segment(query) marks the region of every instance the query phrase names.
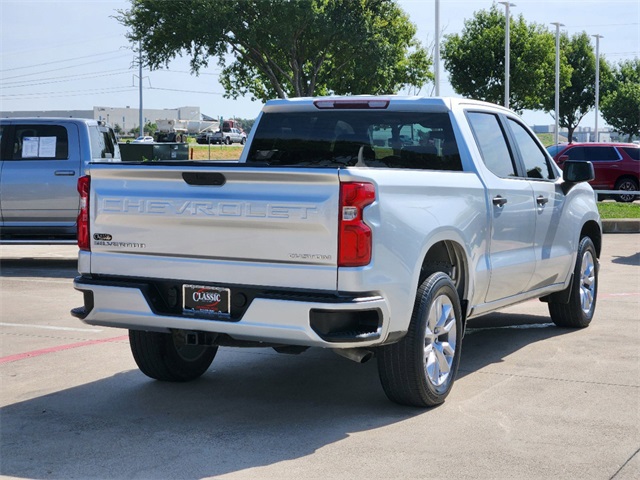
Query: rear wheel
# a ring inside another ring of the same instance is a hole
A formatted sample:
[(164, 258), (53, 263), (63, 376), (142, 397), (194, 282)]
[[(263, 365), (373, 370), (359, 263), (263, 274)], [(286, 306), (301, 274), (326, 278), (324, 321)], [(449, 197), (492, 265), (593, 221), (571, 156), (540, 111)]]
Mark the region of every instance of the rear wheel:
[(548, 304), (550, 315), (554, 323), (559, 327), (576, 328), (584, 328), (589, 325), (594, 315), (597, 297), (598, 279), (598, 262), (595, 248), (592, 241), (589, 237), (584, 237), (581, 241), (578, 250), (572, 283), (569, 287), (570, 291), (568, 304), (551, 299)]
[(243, 145), (246, 143), (246, 138), (244, 137), (242, 137), (240, 142), (242, 146)]
[(225, 143), (226, 145), (230, 145), (231, 144), (231, 140), (230, 137), (226, 137), (225, 139)]
[[(617, 181), (615, 185), (615, 190), (619, 190), (632, 191), (637, 192), (639, 188), (638, 186), (638, 182), (632, 178), (626, 177)], [(637, 195), (618, 195), (615, 197), (617, 202), (626, 202), (624, 203), (633, 202), (637, 197)]]
[(452, 388), (458, 368), (461, 348), (462, 318), (460, 303), (455, 287), (449, 276), (441, 272), (435, 272), (423, 282), (418, 291), (410, 325), (407, 335), (398, 343), (381, 347), (378, 353), (378, 367), (380, 379), (384, 390), (389, 399), (400, 404), (421, 407), (432, 407), (443, 403)]
[(170, 333), (165, 333), (129, 330), (129, 338), (132, 354), (140, 370), (146, 375), (151, 378), (163, 381), (181, 382), (193, 380), (204, 374), (211, 364), (217, 352), (217, 347), (194, 345), (187, 345), (184, 341), (184, 336), (178, 332)]

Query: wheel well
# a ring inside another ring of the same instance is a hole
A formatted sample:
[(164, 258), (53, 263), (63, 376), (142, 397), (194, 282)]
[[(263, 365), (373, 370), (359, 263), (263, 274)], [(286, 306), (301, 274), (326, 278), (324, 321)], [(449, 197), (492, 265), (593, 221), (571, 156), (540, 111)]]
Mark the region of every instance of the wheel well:
[(462, 304), (466, 295), (467, 281), (467, 273), (466, 256), (462, 247), (454, 241), (443, 241), (435, 244), (428, 251), (422, 263), (418, 285), (421, 285), (424, 280), (432, 274), (439, 271), (445, 273), (452, 278)]
[(626, 179), (630, 179), (631, 180), (637, 185), (639, 184), (639, 182), (638, 178), (637, 178), (632, 175), (625, 174), (625, 175), (620, 176), (616, 181), (614, 185), (617, 185), (622, 181)]
[(600, 255), (602, 242), (602, 237), (600, 229), (598, 225), (595, 221), (588, 221), (583, 227), (580, 234), (580, 240), (586, 236), (590, 237), (595, 247), (597, 256), (599, 259)]

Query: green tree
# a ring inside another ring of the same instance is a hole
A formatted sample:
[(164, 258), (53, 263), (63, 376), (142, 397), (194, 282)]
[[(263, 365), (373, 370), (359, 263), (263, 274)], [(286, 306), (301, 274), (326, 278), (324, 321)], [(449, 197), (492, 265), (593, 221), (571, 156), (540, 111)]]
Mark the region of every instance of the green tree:
[(618, 132), (623, 135), (627, 135), (630, 142), (634, 136), (640, 135), (640, 59), (624, 61), (613, 67), (611, 80), (603, 82), (605, 91), (601, 104), (601, 110), (604, 120)]
[(151, 69), (162, 68), (177, 56), (188, 56), (194, 73), (214, 59), (223, 68), (219, 79), (229, 99), (249, 94), (254, 99), (280, 98), (332, 94), (374, 94), (395, 93), (405, 86), (423, 86), (430, 78), (431, 57), (415, 38), (416, 28), (394, 0), (192, 0), (187, 5), (161, 0), (131, 0), (131, 9), (119, 11), (117, 19), (129, 29), (128, 37), (133, 43), (142, 42), (143, 62)]
[[(560, 127), (568, 129), (568, 139), (572, 139), (575, 130), (583, 118), (595, 106), (595, 69), (596, 61), (589, 35), (583, 32), (570, 37), (563, 33), (560, 38), (561, 66), (561, 84), (559, 101), (560, 113), (558, 121)], [(545, 111), (550, 112), (555, 116), (555, 87), (548, 92), (544, 106)], [(608, 66), (605, 60), (600, 58), (600, 70), (601, 78), (608, 76)], [(555, 69), (553, 75), (555, 80)]]
[(147, 132), (148, 135), (153, 136), (158, 128), (156, 123), (147, 122), (144, 126), (144, 131)]
[(248, 134), (250, 133), (252, 129), (256, 119), (255, 118), (251, 119), (241, 118), (236, 118), (236, 119), (241, 126), (244, 131)]
[[(495, 4), (488, 10), (483, 10), (474, 13), (474, 17), (465, 21), (465, 26), (460, 34), (446, 35), (442, 48), (442, 57), (453, 87), (457, 93), (466, 97), (478, 99), (504, 105), (505, 50), (505, 15)], [(554, 75), (549, 73), (555, 71), (555, 37), (543, 26), (536, 24), (527, 24), (521, 14), (517, 19), (510, 19), (510, 90), (509, 106), (517, 111), (541, 109), (549, 91), (553, 91), (555, 83)]]

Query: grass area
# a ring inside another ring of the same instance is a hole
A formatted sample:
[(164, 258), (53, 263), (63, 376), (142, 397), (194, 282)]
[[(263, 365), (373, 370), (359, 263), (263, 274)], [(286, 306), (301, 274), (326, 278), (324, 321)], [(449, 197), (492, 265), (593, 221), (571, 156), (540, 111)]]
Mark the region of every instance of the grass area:
[(190, 144), (189, 147), (193, 152), (193, 160), (238, 160), (244, 147), (234, 145), (230, 146), (212, 145), (210, 147), (206, 145)]
[(640, 204), (636, 203), (627, 203), (605, 202), (598, 202), (598, 209), (602, 219), (612, 219), (625, 218), (636, 219), (640, 218)]
[[(545, 147), (556, 144), (555, 143), (555, 134), (553, 133), (540, 133), (536, 134), (538, 138)], [(565, 136), (559, 135), (559, 142), (562, 143), (567, 141), (567, 138)]]

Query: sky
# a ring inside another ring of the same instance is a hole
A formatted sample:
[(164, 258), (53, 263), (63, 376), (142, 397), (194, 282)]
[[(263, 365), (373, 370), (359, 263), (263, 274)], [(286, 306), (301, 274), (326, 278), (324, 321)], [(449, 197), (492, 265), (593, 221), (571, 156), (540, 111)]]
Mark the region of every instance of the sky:
[[(0, 111), (47, 110), (90, 110), (98, 106), (139, 108), (138, 74), (133, 51), (125, 36), (126, 30), (114, 17), (118, 10), (128, 9), (129, 1), (111, 0), (0, 0)], [(640, 0), (512, 0), (511, 14), (515, 17), (522, 15), (526, 22), (541, 24), (556, 32), (552, 22), (562, 22), (561, 30), (571, 35), (584, 31), (591, 35), (601, 35), (599, 53), (612, 63), (640, 57)], [(198, 106), (203, 114), (213, 116), (255, 118), (263, 104), (245, 97), (234, 100), (223, 98), (223, 90), (218, 81), (219, 68), (214, 61), (197, 76), (190, 73), (187, 57), (174, 60), (166, 70), (143, 71), (143, 107), (156, 109)], [(443, 35), (461, 33), (465, 21), (473, 17), (474, 12), (491, 8), (492, 0), (457, 1), (440, 0), (440, 24)], [(424, 45), (432, 47), (435, 39), (435, 0), (400, 0), (400, 4), (418, 29), (417, 37)], [(524, 112), (523, 117), (530, 124), (553, 124), (552, 115), (542, 112)], [(447, 81), (447, 73), (441, 65), (442, 78), (439, 91), (442, 96), (457, 96)], [(581, 126), (594, 126), (595, 114), (591, 113), (582, 121)], [(431, 95), (434, 87), (431, 83), (422, 89), (421, 94)], [(600, 116), (599, 127), (605, 123)]]

